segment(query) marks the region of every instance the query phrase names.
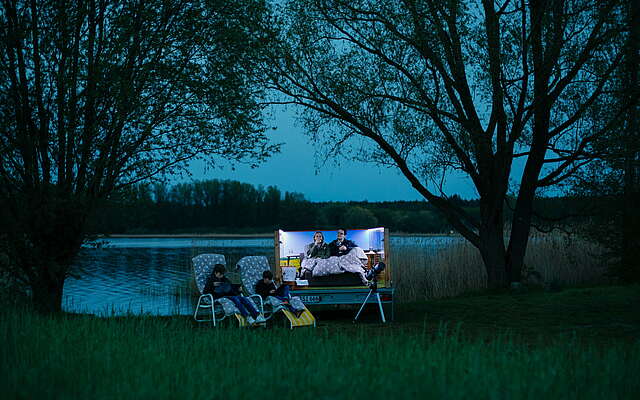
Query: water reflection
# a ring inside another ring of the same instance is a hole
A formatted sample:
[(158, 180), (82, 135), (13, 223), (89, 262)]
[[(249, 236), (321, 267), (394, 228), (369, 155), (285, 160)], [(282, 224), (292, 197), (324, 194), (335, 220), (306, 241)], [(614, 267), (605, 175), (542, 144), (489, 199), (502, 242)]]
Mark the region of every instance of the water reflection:
[[(226, 255), (228, 269), (232, 269), (240, 258), (247, 255), (266, 255), (273, 266), (274, 261), (273, 247), (264, 246), (234, 246), (230, 247), (212, 246), (185, 247), (181, 244), (177, 247), (161, 247), (162, 244), (175, 245), (175, 241), (170, 240), (164, 243), (154, 241), (154, 247), (141, 247), (139, 242), (127, 243), (120, 238), (117, 245), (97, 249), (83, 248), (73, 269), (75, 277), (68, 278), (65, 283), (63, 299), (63, 307), (64, 311), (104, 315), (146, 314), (159, 315), (191, 314), (193, 307), (192, 295), (194, 291), (191, 258), (200, 253), (217, 253)], [(254, 241), (244, 242), (249, 245)]]
[(273, 238), (248, 238), (244, 239), (224, 238), (193, 238), (185, 237), (183, 238), (117, 238), (101, 239), (97, 241), (102, 245), (112, 248), (183, 248), (206, 247), (230, 248), (237, 247), (266, 247), (273, 246)]

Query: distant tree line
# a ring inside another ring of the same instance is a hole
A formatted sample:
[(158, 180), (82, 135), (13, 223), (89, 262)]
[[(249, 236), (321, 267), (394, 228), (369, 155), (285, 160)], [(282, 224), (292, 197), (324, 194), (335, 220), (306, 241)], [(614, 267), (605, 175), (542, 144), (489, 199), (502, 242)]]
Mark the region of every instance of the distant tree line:
[[(90, 232), (102, 234), (125, 233), (131, 234), (148, 233), (192, 233), (215, 232), (233, 233), (268, 232), (275, 229), (295, 230), (314, 229), (333, 229), (338, 227), (357, 228), (384, 226), (395, 232), (420, 233), (437, 233), (450, 232), (453, 228), (436, 208), (425, 201), (361, 202), (313, 202), (306, 200), (303, 194), (292, 192), (284, 192), (273, 186), (258, 186), (231, 180), (218, 180), (217, 179), (172, 185), (157, 183), (147, 183), (137, 184), (115, 194), (101, 204), (90, 218)], [(551, 229), (556, 226), (584, 219), (589, 213), (588, 207), (594, 202), (578, 198), (541, 198), (536, 203), (539, 229)], [(471, 215), (479, 212), (478, 200), (465, 200), (454, 194), (451, 200)], [(568, 202), (576, 212), (572, 219), (563, 219)]]
[[(299, 229), (334, 228), (343, 225), (350, 228), (385, 226), (395, 231), (412, 232), (447, 232), (452, 229), (440, 213), (425, 201), (367, 202), (310, 202), (300, 193), (284, 192), (273, 186), (257, 186), (230, 180), (208, 180), (173, 185), (144, 183), (128, 187), (102, 202), (90, 219), (90, 231), (94, 233), (167, 233), (196, 232), (267, 232), (274, 229)], [(466, 201), (458, 198), (460, 205), (472, 209), (477, 207), (477, 201)]]

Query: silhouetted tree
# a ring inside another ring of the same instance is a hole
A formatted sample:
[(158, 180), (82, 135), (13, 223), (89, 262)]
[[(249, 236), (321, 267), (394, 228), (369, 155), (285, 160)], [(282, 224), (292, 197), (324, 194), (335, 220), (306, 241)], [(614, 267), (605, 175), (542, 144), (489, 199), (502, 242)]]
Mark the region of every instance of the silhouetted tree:
[[(640, 3), (628, 0), (621, 18), (627, 27), (624, 40), (623, 67), (615, 76), (614, 101), (600, 104), (598, 112), (593, 113), (593, 119), (602, 124), (608, 122), (608, 115), (619, 115), (612, 132), (596, 139), (593, 146), (598, 155), (598, 160), (582, 172), (575, 180), (573, 189), (579, 194), (593, 198), (596, 206), (591, 208), (594, 215), (586, 230), (588, 236), (602, 244), (609, 250), (605, 256), (610, 265), (612, 274), (626, 281), (640, 281), (640, 261), (637, 256), (637, 252), (640, 247), (640, 161), (640, 127), (638, 121), (640, 90), (638, 71), (640, 60), (639, 42), (640, 38)], [(607, 201), (597, 201), (603, 198)]]
[[(319, 147), (331, 154), (351, 156), (396, 167), (419, 193), (446, 216), (447, 220), (481, 253), (491, 287), (519, 281), (530, 232), (535, 192), (559, 183), (591, 159), (590, 146), (596, 138), (611, 131), (610, 123), (592, 124), (587, 114), (609, 96), (612, 78), (622, 59), (622, 0), (443, 1), (421, 0), (292, 0), (285, 3), (278, 17), (282, 29), (272, 55), (265, 62), (269, 83), (285, 97), (277, 101), (303, 106), (305, 123)], [(443, 192), (443, 178), (451, 169), (465, 172), (479, 194), (480, 217), (471, 215)], [(510, 232), (505, 245), (505, 198), (510, 188), (512, 167), (516, 159), (525, 159), (522, 176), (517, 179), (517, 192)]]
[(265, 13), (264, 1), (260, 0), (190, 2), (175, 0), (125, 1), (104, 0), (70, 1), (11, 0), (0, 2), (0, 157), (0, 181), (1, 235), (18, 274), (30, 286), (34, 303), (44, 311), (60, 311), (64, 283), (69, 267), (84, 238), (86, 217), (98, 200), (106, 198), (117, 189), (163, 172), (173, 172), (184, 167), (187, 161), (194, 158), (244, 160), (256, 165), (275, 150), (263, 135), (262, 108), (255, 97), (261, 94), (251, 75), (255, 58), (265, 42), (251, 25)]

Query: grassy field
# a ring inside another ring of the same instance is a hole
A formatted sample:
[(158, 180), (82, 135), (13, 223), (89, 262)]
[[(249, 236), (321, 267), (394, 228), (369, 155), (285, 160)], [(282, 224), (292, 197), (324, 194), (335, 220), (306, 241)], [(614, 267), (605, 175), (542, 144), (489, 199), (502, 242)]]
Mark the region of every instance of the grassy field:
[(188, 317), (144, 317), (102, 318), (74, 315), (47, 317), (9, 307), (0, 312), (1, 365), (0, 384), (4, 398), (93, 398), (98, 399), (147, 398), (226, 399), (230, 398), (325, 399), (367, 398), (536, 399), (627, 399), (640, 392), (640, 312), (640, 286), (569, 289), (558, 292), (533, 292), (517, 295), (505, 293), (485, 294), (401, 305), (392, 324), (380, 325), (374, 312), (367, 313), (361, 324), (352, 325), (353, 309), (318, 313), (319, 328), (289, 331), (274, 323), (267, 329), (239, 329), (231, 325), (215, 329), (205, 325), (196, 326)]

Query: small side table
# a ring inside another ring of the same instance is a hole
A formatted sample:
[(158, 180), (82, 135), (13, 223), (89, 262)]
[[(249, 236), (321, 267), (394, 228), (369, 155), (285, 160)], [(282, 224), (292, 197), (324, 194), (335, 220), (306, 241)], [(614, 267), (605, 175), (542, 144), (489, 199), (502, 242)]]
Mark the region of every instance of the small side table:
[(300, 258), (300, 254), (289, 254), (284, 256), (287, 258), (287, 266), (291, 266), (291, 259), (298, 259)]
[(367, 269), (371, 269), (378, 262), (380, 258), (380, 254), (375, 251), (371, 250), (369, 250), (364, 252), (368, 259), (368, 262)]

